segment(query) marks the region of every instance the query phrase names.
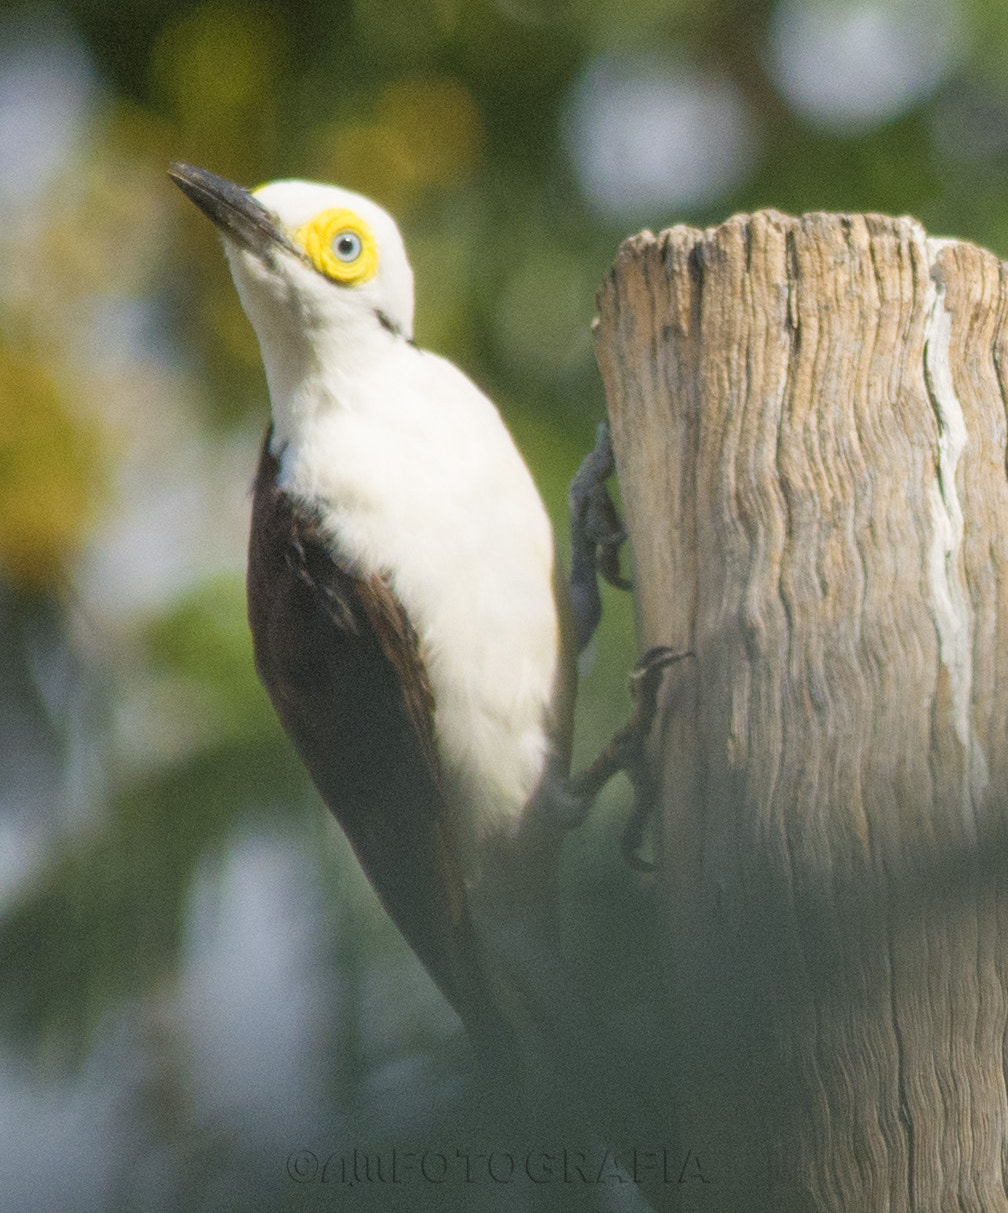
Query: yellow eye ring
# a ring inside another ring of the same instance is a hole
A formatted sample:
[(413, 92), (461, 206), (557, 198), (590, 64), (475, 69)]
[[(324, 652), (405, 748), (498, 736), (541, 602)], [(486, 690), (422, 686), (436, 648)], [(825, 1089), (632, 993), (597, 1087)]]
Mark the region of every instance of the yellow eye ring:
[(361, 283), (374, 276), (378, 263), (377, 246), (370, 228), (354, 212), (340, 208), (321, 212), (294, 233), (294, 238), (304, 249), (315, 267), (329, 278), (346, 285)]

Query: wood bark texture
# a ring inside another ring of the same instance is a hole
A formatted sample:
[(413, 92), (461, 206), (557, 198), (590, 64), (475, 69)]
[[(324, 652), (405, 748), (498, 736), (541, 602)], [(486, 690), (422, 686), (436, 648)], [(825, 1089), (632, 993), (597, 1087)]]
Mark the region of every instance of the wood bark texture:
[(1008, 1210), (1006, 1031), (1008, 1024), (1008, 495), (1008, 265), (968, 243), (930, 239), (914, 219), (814, 213), (797, 219), (768, 210), (704, 231), (683, 227), (626, 241), (599, 295), (596, 338), (634, 563), (639, 648), (665, 643), (690, 653), (668, 673), (654, 757), (661, 785), (659, 864), (676, 1064), (669, 1092), (670, 1121), (710, 1182), (679, 1191), (686, 1207), (738, 1211)]

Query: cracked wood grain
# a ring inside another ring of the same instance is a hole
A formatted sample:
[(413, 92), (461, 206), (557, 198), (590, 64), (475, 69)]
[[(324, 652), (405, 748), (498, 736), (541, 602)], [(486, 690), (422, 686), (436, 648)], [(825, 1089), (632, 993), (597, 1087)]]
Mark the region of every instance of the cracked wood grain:
[(626, 241), (599, 295), (596, 338), (634, 563), (640, 651), (662, 643), (696, 655), (669, 676), (658, 765), (662, 788), (661, 863), (671, 1016), (681, 1059), (670, 1089), (670, 1117), (719, 1185), (717, 1208), (736, 1210), (1008, 1210), (1008, 1098), (1004, 1057), (1008, 1016), (1008, 503), (1006, 396), (1008, 385), (1008, 273), (994, 256), (966, 243), (930, 239), (914, 219), (814, 214), (796, 219), (768, 210), (703, 231), (683, 227)]

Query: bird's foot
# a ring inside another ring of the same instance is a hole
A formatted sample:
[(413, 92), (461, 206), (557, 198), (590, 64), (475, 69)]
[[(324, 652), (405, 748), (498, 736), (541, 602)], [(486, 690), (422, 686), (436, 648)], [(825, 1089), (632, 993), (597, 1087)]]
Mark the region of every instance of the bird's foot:
[(634, 668), (628, 681), (634, 709), (631, 719), (616, 732), (606, 747), (590, 766), (568, 779), (550, 800), (549, 811), (556, 824), (569, 828), (581, 824), (601, 789), (618, 771), (626, 771), (634, 792), (632, 811), (621, 837), (621, 853), (628, 863), (638, 870), (651, 871), (653, 866), (639, 857), (644, 828), (654, 804), (655, 790), (645, 751), (645, 743), (653, 725), (658, 707), (658, 695), (664, 669), (690, 654), (667, 646), (660, 646), (650, 649)]
[(570, 594), (575, 620), (578, 652), (584, 648), (593, 634), (601, 615), (601, 601), (598, 585), (598, 576), (617, 588), (630, 589), (632, 582), (621, 574), (619, 549), (627, 537), (622, 522), (605, 483), (615, 470), (615, 466), (608, 425), (603, 421), (597, 428), (595, 445), (581, 463), (570, 484), (568, 504), (569, 508), (571, 555)]

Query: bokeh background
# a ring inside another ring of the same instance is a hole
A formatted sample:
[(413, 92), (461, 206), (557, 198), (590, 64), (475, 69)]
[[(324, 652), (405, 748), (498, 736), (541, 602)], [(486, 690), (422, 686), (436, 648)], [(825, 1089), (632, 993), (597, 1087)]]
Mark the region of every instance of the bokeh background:
[[(512, 0), (107, 0), (18, 5), (0, 9), (0, 1210), (132, 1210), (396, 1207), (390, 1189), (322, 1182), (311, 1161), (367, 1149), (464, 1145), (466, 1056), (455, 1019), (391, 928), (280, 734), (252, 671), (242, 586), (250, 481), (268, 407), (257, 353), (210, 225), (167, 181), (167, 162), (182, 158), (251, 185), (283, 175), (331, 180), (373, 195), (400, 219), (417, 273), (417, 339), (461, 364), (500, 404), (565, 536), (565, 487), (605, 408), (589, 339), (594, 293), (624, 235), (681, 221), (704, 225), (758, 206), (913, 213), (934, 233), (968, 238), (1008, 255), (1008, 7), (999, 0)], [(570, 843), (564, 869), (569, 950), (620, 1002), (652, 974), (653, 887), (615, 854), (629, 793), (617, 786)], [(587, 760), (628, 710), (623, 681), (634, 654), (630, 603), (612, 593), (579, 706), (578, 756)], [(441, 1190), (414, 1183), (401, 1207), (526, 1208), (531, 1197), (512, 1183)], [(639, 1208), (631, 1186), (617, 1182), (580, 1186), (576, 1208)], [(658, 1122), (641, 1148), (660, 1148), (665, 1128)]]

